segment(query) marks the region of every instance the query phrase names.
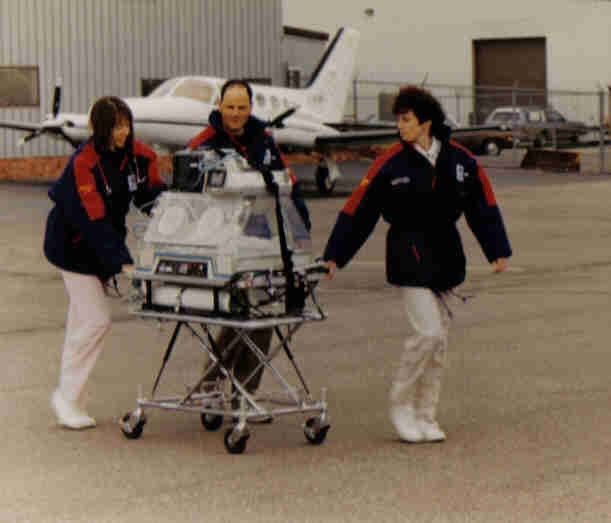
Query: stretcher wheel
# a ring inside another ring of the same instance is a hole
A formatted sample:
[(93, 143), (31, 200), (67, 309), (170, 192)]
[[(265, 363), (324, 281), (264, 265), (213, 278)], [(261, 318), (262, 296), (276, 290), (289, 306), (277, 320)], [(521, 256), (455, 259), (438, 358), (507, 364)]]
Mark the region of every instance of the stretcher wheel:
[(304, 433), (308, 442), (314, 445), (318, 445), (322, 443), (325, 439), (328, 431), (331, 425), (320, 426), (319, 418), (311, 418), (306, 421), (304, 428)]
[(243, 453), (246, 447), (247, 441), (249, 437), (249, 434), (245, 434), (234, 440), (232, 436), (234, 429), (227, 429), (224, 436), (224, 443), (226, 448), (229, 453), (235, 454), (239, 454)]
[(209, 431), (217, 431), (222, 426), (224, 419), (222, 415), (217, 415), (202, 413), (201, 416), (201, 422), (204, 427)]
[(146, 424), (146, 418), (143, 417), (138, 419), (138, 421), (134, 424), (130, 423), (132, 420), (132, 413), (127, 413), (122, 417), (121, 422), (121, 429), (125, 437), (129, 439), (136, 439), (140, 438), (143, 432), (144, 425)]

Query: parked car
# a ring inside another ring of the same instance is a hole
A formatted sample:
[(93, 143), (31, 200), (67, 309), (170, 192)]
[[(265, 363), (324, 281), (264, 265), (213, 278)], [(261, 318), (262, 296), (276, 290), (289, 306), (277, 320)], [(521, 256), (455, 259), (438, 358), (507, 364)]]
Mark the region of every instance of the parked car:
[(585, 123), (577, 121), (569, 121), (560, 113), (552, 107), (507, 106), (495, 108), (485, 120), (485, 125), (499, 125), (513, 130), (517, 139), (524, 143), (531, 143), (537, 148), (554, 141), (554, 132), (556, 143), (568, 142), (577, 143), (580, 136), (587, 134), (589, 130)]
[(475, 127), (462, 127), (456, 123), (454, 119), (448, 116), (445, 123), (452, 128), (452, 139), (461, 144), (475, 154), (499, 155), (503, 149), (513, 148), (514, 140), (512, 131), (497, 125), (487, 125)]

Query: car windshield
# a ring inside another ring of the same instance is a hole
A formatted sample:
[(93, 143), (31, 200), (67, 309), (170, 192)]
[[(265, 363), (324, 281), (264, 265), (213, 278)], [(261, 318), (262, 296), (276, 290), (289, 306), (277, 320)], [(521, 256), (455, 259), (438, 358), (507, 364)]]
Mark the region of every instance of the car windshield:
[(491, 120), (496, 122), (503, 123), (510, 123), (519, 121), (519, 113), (515, 111), (500, 111), (493, 114)]

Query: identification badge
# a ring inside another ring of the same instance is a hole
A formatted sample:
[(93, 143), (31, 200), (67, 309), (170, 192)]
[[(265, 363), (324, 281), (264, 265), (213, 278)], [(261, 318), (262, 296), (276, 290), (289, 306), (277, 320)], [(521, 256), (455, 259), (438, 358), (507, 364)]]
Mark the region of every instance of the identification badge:
[(271, 163), (272, 158), (271, 157), (271, 151), (268, 149), (266, 149), (263, 160), (263, 164), (268, 167)]
[(132, 173), (127, 176), (127, 179), (129, 192), (133, 192), (137, 191), (137, 184), (136, 175)]

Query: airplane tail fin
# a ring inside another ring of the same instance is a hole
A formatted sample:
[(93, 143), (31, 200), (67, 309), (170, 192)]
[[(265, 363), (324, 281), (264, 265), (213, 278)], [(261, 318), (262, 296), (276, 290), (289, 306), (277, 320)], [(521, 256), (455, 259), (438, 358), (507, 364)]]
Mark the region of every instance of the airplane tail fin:
[(322, 116), (325, 122), (337, 122), (342, 120), (347, 99), (351, 89), (356, 63), (356, 55), (360, 36), (359, 32), (351, 28), (340, 28), (331, 42), (327, 47), (306, 88), (306, 104), (308, 110)]

